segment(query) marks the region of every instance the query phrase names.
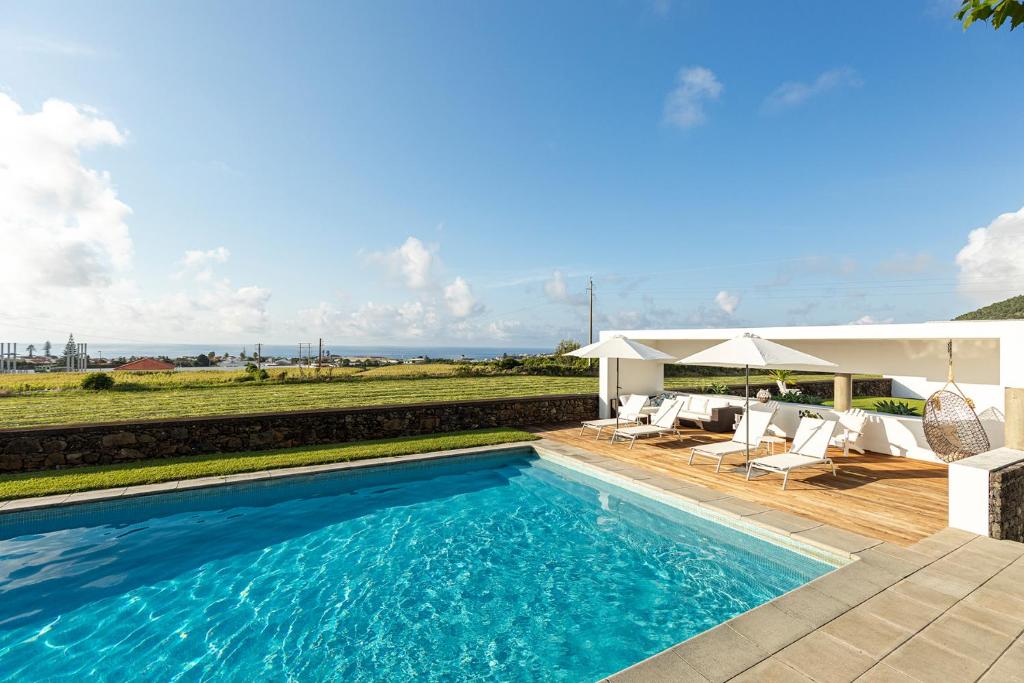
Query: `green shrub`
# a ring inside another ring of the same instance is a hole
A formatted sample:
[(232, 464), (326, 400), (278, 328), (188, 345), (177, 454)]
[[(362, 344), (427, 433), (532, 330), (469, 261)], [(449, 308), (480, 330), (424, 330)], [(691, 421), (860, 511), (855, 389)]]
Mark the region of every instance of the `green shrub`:
[(916, 409), (904, 402), (888, 399), (876, 402), (875, 407), (875, 411), (898, 415), (911, 415), (915, 416), (919, 415)]
[(809, 394), (792, 392), (793, 391), (773, 396), (773, 400), (781, 402), (792, 403), (817, 405), (821, 405), (827, 400), (821, 397)]
[(722, 382), (710, 382), (702, 385), (701, 389), (701, 393), (714, 394), (719, 395), (726, 394), (730, 391), (728, 385)]
[(81, 381), (81, 386), (83, 389), (99, 391), (100, 390), (108, 390), (113, 388), (115, 384), (114, 378), (107, 373), (104, 372), (88, 373)]

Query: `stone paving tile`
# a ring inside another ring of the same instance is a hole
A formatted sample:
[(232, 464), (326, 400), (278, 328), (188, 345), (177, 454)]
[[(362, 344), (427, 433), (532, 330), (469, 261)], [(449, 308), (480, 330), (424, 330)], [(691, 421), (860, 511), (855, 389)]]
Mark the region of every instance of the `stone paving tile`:
[(19, 499), (10, 501), (3, 507), (3, 512), (10, 512), (18, 510), (25, 510), (58, 505), (64, 502), (69, 496), (69, 494), (60, 494), (58, 495)]
[(913, 635), (913, 631), (876, 616), (871, 611), (855, 609), (842, 615), (825, 625), (821, 630), (878, 661), (894, 650)]
[(924, 628), (941, 614), (944, 608), (932, 606), (918, 601), (894, 590), (889, 589), (884, 591), (857, 607), (855, 611), (867, 613), (887, 621), (912, 632), (916, 632)]
[(965, 551), (980, 551), (990, 556), (999, 557), (1011, 562), (1024, 557), (1024, 544), (1010, 541), (993, 539), (986, 537), (977, 537), (961, 547)]
[(860, 562), (856, 562), (824, 575), (810, 584), (810, 588), (837, 600), (849, 607), (856, 605), (881, 592), (887, 586), (875, 581), (864, 581), (862, 571), (850, 570)]
[(1024, 638), (1018, 638), (991, 667), (981, 679), (986, 683), (1024, 683)]
[(225, 483), (225, 477), (221, 476), (217, 476), (213, 477), (207, 477), (185, 480), (181, 480), (178, 485), (177, 490), (181, 490), (206, 487), (219, 485)]
[(707, 683), (707, 679), (702, 676), (682, 659), (670, 651), (665, 651), (617, 673), (605, 680), (612, 683)]
[(765, 660), (732, 679), (732, 683), (812, 683), (814, 681), (773, 657)]
[(269, 471), (257, 471), (255, 472), (250, 472), (233, 474), (225, 476), (225, 483), (232, 483), (246, 481), (252, 481), (272, 478)]
[(675, 647), (671, 650), (712, 683), (724, 681), (744, 671), (768, 657), (768, 653), (764, 651), (732, 629), (720, 625)]
[(687, 487), (676, 489), (673, 493), (697, 503), (728, 498), (727, 494), (711, 489), (699, 486), (687, 486)]
[(68, 504), (117, 499), (123, 495), (127, 487), (79, 492), (71, 494), (62, 502)]
[(815, 527), (821, 526), (822, 523), (802, 517), (788, 513), (774, 510), (748, 517), (748, 519), (779, 529), (787, 533), (794, 533), (808, 530)]
[(664, 475), (654, 474), (643, 483), (668, 491), (674, 491), (679, 489), (692, 487), (693, 485), (685, 481), (677, 479)]
[(952, 607), (943, 617), (958, 617), (990, 629), (998, 633), (1014, 638), (1024, 629), (1024, 612), (1014, 612), (1007, 614), (982, 607), (975, 603), (970, 603), (964, 600)]
[(944, 611), (957, 602), (958, 598), (944, 592), (939, 591), (911, 580), (912, 576), (907, 579), (896, 584), (888, 590), (903, 595), (924, 604), (938, 612)]
[(770, 509), (757, 503), (740, 498), (734, 497), (728, 497), (702, 503), (701, 506), (713, 510), (743, 517), (763, 513), (769, 511)]
[(925, 566), (930, 561), (908, 550), (904, 556), (879, 550), (876, 546), (857, 553), (861, 561), (869, 565), (878, 567), (893, 574), (899, 575), (900, 578), (906, 577)]
[(811, 541), (851, 553), (855, 553), (880, 544), (881, 541), (848, 531), (826, 525), (822, 525), (803, 531), (795, 532), (791, 536), (802, 540)]
[(787, 646), (811, 632), (813, 626), (776, 607), (770, 602), (727, 621), (728, 626), (767, 652), (773, 653)]
[(122, 495), (125, 497), (130, 497), (140, 495), (147, 495), (170, 492), (175, 490), (178, 485), (178, 481), (172, 481), (160, 483), (142, 485), (127, 487)]
[(849, 609), (849, 605), (825, 594), (817, 591), (809, 586), (804, 586), (780, 597), (773, 601), (774, 606), (803, 621), (807, 622), (816, 627), (820, 626), (835, 618)]
[(996, 660), (1013, 641), (1013, 637), (996, 632), (962, 618), (951, 616), (947, 613), (921, 632), (919, 637), (935, 643), (945, 648), (958, 652), (962, 656), (973, 659), (987, 666)]
[(1008, 591), (992, 587), (990, 583), (984, 585), (966, 597), (960, 604), (979, 607), (1006, 615), (1012, 618), (1024, 628), (1024, 599), (1012, 594)]
[(883, 663), (919, 681), (939, 681), (946, 683), (974, 682), (985, 670), (986, 665), (976, 660), (947, 649), (925, 638), (917, 636), (911, 639), (883, 660)]
[(912, 683), (916, 680), (880, 662), (870, 669), (857, 679), (857, 683)]
[(922, 585), (950, 596), (958, 600), (964, 598), (978, 587), (979, 583), (936, 568), (933, 564), (904, 579), (906, 581)]
[(813, 679), (822, 683), (842, 683), (854, 680), (876, 664), (876, 660), (864, 653), (820, 631), (816, 631), (786, 648), (776, 655), (777, 659)]

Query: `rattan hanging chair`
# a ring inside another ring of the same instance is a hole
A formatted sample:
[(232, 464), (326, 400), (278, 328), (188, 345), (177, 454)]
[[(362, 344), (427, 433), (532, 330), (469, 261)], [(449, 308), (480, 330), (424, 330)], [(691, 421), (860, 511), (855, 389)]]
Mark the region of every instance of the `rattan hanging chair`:
[(954, 380), (952, 357), (952, 340), (947, 343), (949, 361), (949, 368), (947, 381), (943, 388), (932, 394), (925, 403), (923, 425), (926, 440), (937, 457), (948, 463), (985, 452), (990, 449), (990, 441), (975, 411), (973, 401), (966, 396)]

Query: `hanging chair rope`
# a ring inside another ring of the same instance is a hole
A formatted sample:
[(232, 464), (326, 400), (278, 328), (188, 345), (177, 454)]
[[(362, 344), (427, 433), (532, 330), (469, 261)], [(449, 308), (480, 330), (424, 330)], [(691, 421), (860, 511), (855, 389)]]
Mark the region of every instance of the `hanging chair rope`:
[(950, 339), (947, 344), (948, 369), (946, 382), (942, 388), (931, 395), (925, 402), (923, 426), (927, 442), (937, 456), (946, 463), (975, 455), (989, 450), (990, 444), (988, 437), (975, 411), (975, 404), (958, 385), (955, 380), (953, 357), (953, 343)]

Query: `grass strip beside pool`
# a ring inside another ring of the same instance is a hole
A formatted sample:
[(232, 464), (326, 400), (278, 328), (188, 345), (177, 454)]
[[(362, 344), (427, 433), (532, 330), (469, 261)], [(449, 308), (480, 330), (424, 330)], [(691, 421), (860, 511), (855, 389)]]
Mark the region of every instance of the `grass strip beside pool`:
[(70, 493), (108, 488), (115, 488), (211, 476), (219, 476), (264, 470), (414, 454), (453, 449), (503, 444), (539, 438), (528, 432), (507, 428), (490, 429), (357, 442), (332, 445), (294, 448), (257, 452), (222, 453), (174, 458), (141, 460), (136, 462), (14, 474), (0, 476), (0, 500)]

